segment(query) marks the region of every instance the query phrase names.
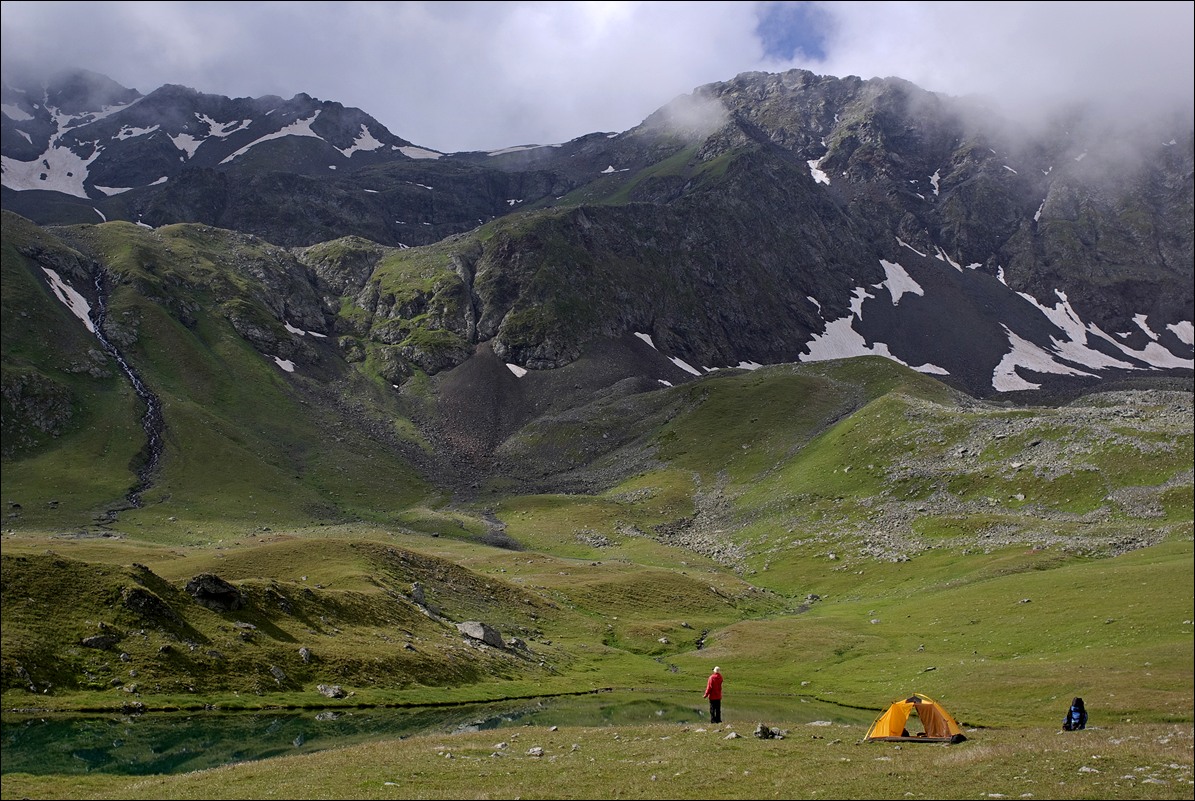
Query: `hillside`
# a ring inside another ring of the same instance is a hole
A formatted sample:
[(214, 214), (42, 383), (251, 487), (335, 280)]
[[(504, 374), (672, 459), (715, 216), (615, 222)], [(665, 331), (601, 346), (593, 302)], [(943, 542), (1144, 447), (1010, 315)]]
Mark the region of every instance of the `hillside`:
[[(304, 96), (233, 101), (174, 86), (137, 97), (103, 81), (103, 116), (76, 92), (6, 96), (2, 269), (0, 687), (6, 711), (346, 708), (484, 702), (614, 690), (697, 696), (713, 663), (755, 711), (777, 695), (866, 713), (913, 691), (939, 699), (977, 730), (1054, 728), (1067, 700), (1080, 694), (1107, 722), (1191, 726), (1195, 452), (1191, 209), (1195, 135), (1160, 119), (1132, 159), (1073, 115), (1030, 142), (974, 106), (892, 79), (865, 81), (795, 71), (707, 84), (620, 134), (592, 134), (557, 147), (463, 154), (422, 154), (360, 110)], [(59, 175), (57, 158), (87, 150), (86, 169)]]
[[(173, 461), (213, 435), (204, 427), (175, 429), (146, 501), (103, 522), (46, 523), (73, 514), (70, 492), (42, 502), (37, 485), (5, 471), (5, 498), (23, 499), (4, 531), (4, 684), (6, 705), (173, 708), (215, 703), (225, 708), (336, 703), (317, 693), (317, 685), (341, 685), (356, 704), (520, 697), (614, 686), (680, 688), (699, 681), (709, 659), (733, 665), (741, 691), (777, 688), (852, 705), (901, 692), (930, 655), (937, 670), (916, 679), (920, 691), (956, 698), (983, 674), (984, 699), (974, 716), (986, 726), (1025, 722), (1025, 696), (1048, 703), (1078, 681), (1103, 707), (1154, 720), (1182, 719), (1189, 705), (1190, 594), (1173, 590), (1191, 584), (1192, 405), (1186, 390), (1100, 392), (1057, 407), (1014, 407), (978, 402), (882, 358), (719, 373), (679, 386), (605, 398), (520, 428), (494, 450), (494, 471), (463, 494), (422, 495), (393, 514), (401, 522), (310, 515), (335, 505), (284, 507), (293, 517), (264, 512), (248, 490), (234, 498), (191, 482), (179, 499), (156, 488), (175, 485)], [(364, 459), (339, 465), (357, 504), (399, 505)], [(215, 575), (236, 589), (239, 606), (211, 610), (186, 588), (203, 575)], [(1155, 690), (1124, 708), (1116, 687), (1148, 660)], [(485, 621), (505, 637), (498, 648), (463, 638), (455, 623)], [(1078, 659), (1064, 688), (1052, 677), (1057, 665)], [(616, 418), (621, 435), (612, 446), (596, 446)], [(65, 459), (75, 438), (67, 434), (55, 458)]]

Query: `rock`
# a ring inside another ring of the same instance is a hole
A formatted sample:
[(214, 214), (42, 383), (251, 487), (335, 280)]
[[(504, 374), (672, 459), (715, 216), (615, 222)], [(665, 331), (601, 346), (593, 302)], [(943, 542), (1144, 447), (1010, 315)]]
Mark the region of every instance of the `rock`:
[(338, 699), (346, 697), (347, 694), (340, 685), (331, 685), (319, 684), (316, 690), (322, 695), (328, 698)]
[(234, 611), (241, 608), (244, 604), (244, 599), (240, 590), (235, 586), (213, 574), (205, 573), (193, 577), (187, 584), (185, 589), (201, 606), (220, 612)]
[(783, 739), (787, 733), (778, 728), (768, 726), (763, 723), (759, 723), (754, 732), (754, 736), (761, 739)]
[(170, 606), (154, 593), (142, 587), (133, 587), (122, 590), (122, 605), (127, 609), (143, 617), (158, 621), (166, 621), (177, 624), (182, 621)]
[(103, 634), (90, 636), (82, 639), (80, 643), (83, 647), (105, 650), (110, 649), (120, 642), (120, 637), (112, 634)]
[(498, 648), (504, 648), (505, 644), (501, 634), (495, 629), (487, 624), (477, 621), (468, 621), (456, 624), (459, 632), (472, 639), (481, 641), (488, 645)]

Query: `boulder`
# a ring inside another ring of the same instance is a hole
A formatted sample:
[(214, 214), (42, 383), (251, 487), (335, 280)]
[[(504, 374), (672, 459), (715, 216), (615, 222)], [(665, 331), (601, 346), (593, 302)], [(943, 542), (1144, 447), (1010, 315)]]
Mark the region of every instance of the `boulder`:
[(244, 597), (238, 588), (214, 574), (204, 573), (194, 577), (185, 585), (186, 592), (192, 596), (196, 602), (205, 607), (220, 612), (234, 611), (241, 608), (244, 604)]
[(80, 643), (83, 647), (92, 648), (103, 650), (108, 650), (115, 646), (119, 642), (121, 638), (112, 634), (100, 634), (86, 637), (82, 639)]
[(457, 629), (466, 636), (497, 648), (504, 648), (505, 644), (500, 632), (487, 624), (479, 621), (467, 621), (457, 624)]
[(761, 739), (784, 739), (786, 732), (776, 727), (771, 727), (759, 722), (754, 732), (754, 736)]

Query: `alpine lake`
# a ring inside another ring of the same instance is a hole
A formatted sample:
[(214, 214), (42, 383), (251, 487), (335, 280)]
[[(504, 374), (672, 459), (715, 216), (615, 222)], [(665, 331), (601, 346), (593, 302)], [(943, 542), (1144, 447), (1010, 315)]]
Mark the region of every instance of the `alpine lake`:
[[(6, 712), (0, 716), (0, 772), (39, 775), (73, 775), (93, 772), (126, 775), (170, 775), (281, 756), (328, 750), (370, 741), (528, 726), (595, 727), (661, 722), (698, 726), (709, 725), (707, 707), (699, 692), (685, 694), (624, 690), (494, 703), (392, 708), (352, 708), (219, 712), (152, 712), (137, 714), (45, 714)], [(723, 703), (723, 725), (749, 736), (758, 724), (784, 729), (807, 726), (824, 728), (828, 737), (861, 739), (879, 711), (844, 707), (797, 696), (728, 696)]]

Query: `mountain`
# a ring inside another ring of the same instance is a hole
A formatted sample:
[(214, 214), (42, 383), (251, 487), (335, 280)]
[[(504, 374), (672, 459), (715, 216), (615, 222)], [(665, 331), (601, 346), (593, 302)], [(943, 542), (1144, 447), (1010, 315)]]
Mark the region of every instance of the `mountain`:
[[(391, 133), (364, 112), (308, 97), (227, 99), (168, 85), (145, 96), (85, 71), (3, 86), (2, 374), (3, 615), (0, 687), (10, 707), (174, 708), (452, 703), (624, 686), (682, 689), (733, 658), (736, 687), (763, 698), (785, 686), (859, 709), (919, 688), (940, 698), (979, 697), (990, 720), (1009, 723), (1057, 706), (1059, 665), (1071, 665), (1110, 719), (1189, 720), (1192, 479), (1192, 135), (1190, 122), (1141, 121), (1151, 135), (1130, 148), (1076, 110), (1032, 135), (972, 103), (934, 95), (898, 79), (835, 78), (799, 72), (742, 75), (672, 101), (631, 130), (491, 153), (436, 153)], [(481, 644), (457, 626), (485, 623), (512, 640)], [(1122, 692), (1148, 662), (1151, 690)]]
[[(434, 376), (435, 416), (423, 433), (451, 451), (491, 458), (506, 439), (535, 420), (590, 402), (595, 392), (636, 393), (695, 380), (714, 370), (881, 355), (977, 397), (1065, 397), (1120, 381), (1191, 380), (1193, 344), (1192, 130), (1184, 118), (1141, 123), (1154, 138), (1128, 144), (1078, 108), (1033, 135), (971, 102), (934, 95), (898, 79), (831, 78), (802, 71), (746, 74), (675, 99), (629, 132), (591, 134), (561, 145), (514, 147), (492, 153), (439, 153), (399, 138), (363, 111), (306, 96), (231, 99), (166, 85), (145, 96), (94, 73), (74, 69), (44, 82), (3, 85), (3, 208), (40, 226), (39, 234), (5, 216), (5, 241), (25, 257), (44, 290), (79, 294), (104, 321), (99, 333), (112, 353), (148, 344), (101, 305), (124, 284), (174, 323), (193, 328), (204, 310), (291, 382), (351, 375), (402, 396)], [(9, 413), (14, 444), (51, 424)], [(12, 409), (37, 407), (23, 378), (5, 391)], [(70, 252), (65, 271), (46, 252)]]
[[(636, 335), (694, 376), (715, 368), (880, 354), (981, 396), (1055, 387), (1091, 387), (1101, 379), (1192, 370), (1192, 132), (1188, 121), (1152, 121), (1151, 138), (1127, 147), (1077, 110), (1033, 137), (969, 103), (928, 93), (897, 79), (837, 79), (794, 70), (781, 75), (747, 74), (680, 97), (628, 132), (585, 136), (559, 146), (517, 147), (493, 153), (440, 154), (397, 137), (364, 112), (304, 96), (231, 100), (169, 85), (144, 96), (88, 72), (67, 73), (39, 88), (4, 85), (4, 207), (44, 226), (125, 220), (152, 227), (188, 221), (252, 234), (284, 248), (320, 248), (349, 236), (379, 245), (372, 275), (360, 264), (323, 263), (325, 305), (342, 306), (346, 282), (383, 298), (382, 308), (362, 297), (351, 301), (373, 322), (352, 333), (379, 346), (405, 345), (393, 359), (400, 374), (459, 366), (482, 345), (518, 369), (559, 369), (601, 342)], [(433, 297), (413, 286), (390, 286), (377, 266), (384, 249), (434, 245), (439, 296), (453, 296), (447, 315), (424, 314)], [(413, 295), (405, 312), (384, 305), (390, 289)], [(329, 314), (316, 329), (328, 336), (353, 327)], [(410, 337), (413, 328), (437, 340), (435, 349)]]

